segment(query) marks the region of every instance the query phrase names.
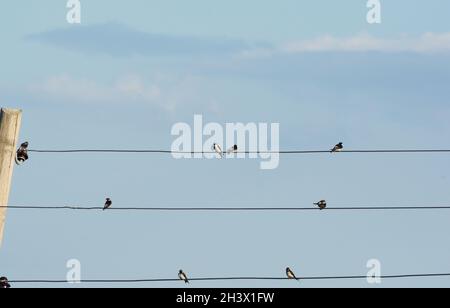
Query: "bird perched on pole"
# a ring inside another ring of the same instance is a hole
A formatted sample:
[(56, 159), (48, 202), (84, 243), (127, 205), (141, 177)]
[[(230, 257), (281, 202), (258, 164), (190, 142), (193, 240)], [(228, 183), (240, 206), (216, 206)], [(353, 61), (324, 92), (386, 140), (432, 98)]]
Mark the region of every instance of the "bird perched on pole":
[(15, 160), (17, 165), (21, 165), (22, 164), (29, 159), (28, 153), (28, 149), (29, 143), (27, 142), (23, 143), (22, 143), (16, 153), (16, 158)]
[(180, 270), (178, 275), (179, 279), (183, 281), (187, 284), (189, 283), (189, 281), (187, 275), (182, 271), (184, 270)]
[(106, 198), (106, 200), (103, 210), (105, 210), (109, 209), (112, 205), (112, 200), (110, 198)]
[(344, 147), (342, 142), (338, 143), (332, 150), (331, 148), (331, 153), (341, 152), (342, 151)]
[(221, 146), (215, 143), (213, 145), (213, 151), (214, 151), (218, 154), (220, 158), (223, 158), (223, 152)]
[(288, 267), (286, 269), (286, 274), (289, 280), (290, 279), (294, 279), (298, 281), (299, 280), (296, 276), (294, 272)]
[(8, 279), (5, 277), (0, 277), (0, 289), (4, 289), (11, 288), (11, 284), (10, 286)]
[(327, 205), (327, 204), (326, 200), (322, 200), (316, 203), (313, 204), (316, 205), (321, 209), (319, 210), (323, 210), (326, 209)]

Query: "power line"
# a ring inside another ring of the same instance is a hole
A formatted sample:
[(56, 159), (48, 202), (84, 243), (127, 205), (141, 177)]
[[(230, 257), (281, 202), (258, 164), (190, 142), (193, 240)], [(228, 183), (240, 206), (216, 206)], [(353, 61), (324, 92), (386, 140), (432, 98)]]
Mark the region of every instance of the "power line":
[[(70, 150), (28, 150), (28, 152), (37, 153), (57, 154), (84, 153), (119, 153), (164, 154), (218, 154), (213, 151), (175, 151), (158, 149), (154, 150), (118, 149), (72, 149)], [(339, 153), (412, 153), (450, 153), (450, 149), (397, 149), (389, 150), (378, 149), (374, 150), (346, 150)], [(233, 153), (234, 154), (326, 154), (324, 153), (330, 154), (330, 150), (285, 150), (281, 151), (244, 151)]]
[[(141, 283), (164, 282), (183, 282), (179, 279), (171, 278), (146, 278), (144, 279), (89, 279), (79, 281), (82, 283)], [(215, 277), (193, 278), (189, 278), (189, 281), (193, 282), (197, 281), (199, 282), (214, 281), (277, 281), (292, 280), (286, 277), (242, 277)], [(387, 279), (397, 279), (420, 278), (437, 278), (450, 277), (450, 273), (428, 273), (424, 274), (413, 274), (391, 275), (385, 275), (376, 278)], [(367, 279), (368, 275), (354, 275), (350, 276), (320, 276), (298, 277), (300, 281), (329, 280), (354, 280)], [(53, 283), (57, 284), (62, 283), (68, 283), (68, 280), (48, 280), (42, 279), (30, 280), (10, 280), (10, 283)]]
[[(432, 210), (450, 210), (450, 206), (382, 206), (375, 207), (371, 206), (364, 207), (363, 205), (358, 207), (329, 207), (323, 210), (315, 207), (226, 207), (228, 208), (222, 207), (112, 207), (106, 210), (109, 211), (165, 211), (180, 212), (187, 211), (208, 212), (212, 211), (227, 212), (240, 211), (244, 212), (259, 211), (334, 211), (397, 211)], [(92, 211), (103, 211), (103, 207), (62, 206), (0, 206), (0, 208), (19, 210), (69, 210)]]

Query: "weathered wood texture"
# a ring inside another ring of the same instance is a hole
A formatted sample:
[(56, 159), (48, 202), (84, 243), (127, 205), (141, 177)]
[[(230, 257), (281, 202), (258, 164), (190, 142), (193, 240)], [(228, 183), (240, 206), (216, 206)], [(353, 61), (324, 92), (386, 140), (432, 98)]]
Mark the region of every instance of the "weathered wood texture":
[[(1, 109), (0, 114), (0, 207), (6, 207), (8, 204), (9, 195), (15, 160), (15, 156), (21, 121), (22, 112), (19, 110)], [(2, 242), (6, 216), (6, 208), (1, 208), (0, 209), (0, 247)]]

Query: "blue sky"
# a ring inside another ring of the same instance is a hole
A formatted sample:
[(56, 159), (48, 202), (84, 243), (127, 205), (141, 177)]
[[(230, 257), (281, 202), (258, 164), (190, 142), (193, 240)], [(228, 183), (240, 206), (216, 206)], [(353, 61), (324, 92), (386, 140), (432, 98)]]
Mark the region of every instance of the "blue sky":
[[(369, 25), (366, 21), (366, 1), (234, 1), (128, 1), (82, 1), (82, 25), (69, 25), (66, 21), (66, 1), (17, 1), (3, 1), (0, 7), (1, 50), (0, 59), (0, 105), (24, 109), (21, 140), (28, 140), (33, 148), (169, 148), (173, 140), (169, 130), (176, 122), (192, 122), (194, 114), (202, 114), (207, 122), (280, 122), (282, 149), (326, 149), (342, 140), (349, 149), (393, 148), (450, 148), (449, 135), (450, 27), (448, 1), (382, 1), (382, 25)], [(98, 278), (175, 277), (181, 267), (191, 276), (283, 276), (286, 265), (292, 267), (299, 276), (365, 274), (368, 259), (381, 259), (383, 274), (450, 271), (450, 248), (444, 244), (449, 231), (447, 212), (301, 213), (208, 213), (36, 212), (9, 210), (4, 241), (0, 254), (0, 273), (12, 279), (65, 279), (67, 259), (80, 259), (83, 279)], [(307, 206), (324, 197), (331, 206), (388, 205), (444, 205), (449, 199), (448, 155), (358, 155), (282, 157), (278, 170), (261, 171), (257, 160), (175, 160), (168, 156), (122, 155), (52, 155), (34, 154), (26, 165), (15, 169), (10, 205), (101, 205), (107, 195), (119, 206)], [(292, 282), (196, 282), (194, 287), (290, 287)], [(425, 287), (450, 286), (449, 279), (434, 279), (384, 281), (382, 287)], [(305, 287), (368, 287), (365, 281), (324, 281), (301, 283)], [(171, 288), (175, 284), (135, 285)]]

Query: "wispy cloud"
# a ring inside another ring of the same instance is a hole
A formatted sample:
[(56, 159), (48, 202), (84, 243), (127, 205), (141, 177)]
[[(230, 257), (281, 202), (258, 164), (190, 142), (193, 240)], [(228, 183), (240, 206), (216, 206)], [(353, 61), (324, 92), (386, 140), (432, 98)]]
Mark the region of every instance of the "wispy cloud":
[(140, 77), (132, 75), (120, 78), (115, 82), (111, 84), (100, 84), (91, 80), (74, 78), (67, 74), (51, 77), (42, 82), (33, 84), (28, 87), (29, 91), (36, 95), (43, 96), (53, 100), (59, 100), (68, 102), (91, 103), (127, 103), (140, 102), (152, 104), (158, 104), (161, 94), (161, 90), (156, 84), (146, 83)]
[(241, 40), (225, 38), (207, 38), (191, 36), (180, 36), (145, 32), (117, 23), (107, 23), (105, 24), (91, 25), (52, 30), (27, 36), (27, 39), (38, 42), (49, 44), (79, 52), (93, 52), (118, 56), (199, 56), (223, 54), (233, 54), (245, 50), (262, 47), (265, 44), (259, 43), (251, 43)]
[(378, 38), (368, 34), (362, 34), (346, 37), (341, 37), (326, 35), (306, 40), (295, 40), (277, 46), (269, 42), (250, 42), (243, 40), (220, 37), (212, 38), (151, 33), (142, 31), (117, 23), (106, 23), (102, 24), (73, 27), (51, 30), (26, 36), (28, 40), (48, 44), (78, 52), (107, 54), (113, 56), (123, 56), (168, 57), (173, 56), (182, 57), (231, 55), (240, 58), (263, 58), (278, 54), (312, 53), (327, 52), (344, 52), (348, 53), (363, 52), (374, 52), (397, 53), (405, 52), (418, 53), (450, 52), (450, 33), (428, 33), (418, 36), (404, 36), (389, 38)]
[(207, 92), (207, 81), (201, 78), (189, 75), (180, 77), (172, 76), (157, 76), (153, 78), (146, 79), (136, 74), (132, 74), (116, 78), (116, 80), (110, 83), (103, 83), (88, 79), (75, 78), (68, 74), (63, 74), (50, 77), (42, 81), (33, 83), (27, 86), (27, 92), (35, 97), (49, 102), (53, 102), (73, 104), (103, 104), (107, 105), (114, 104), (143, 104), (154, 107), (159, 110), (170, 113), (187, 109), (196, 108), (201, 108), (215, 113), (219, 113), (217, 100)]
[(390, 39), (385, 39), (377, 38), (367, 34), (363, 34), (350, 37), (342, 38), (331, 36), (324, 36), (309, 40), (295, 41), (281, 46), (280, 51), (288, 53), (323, 52), (385, 52), (390, 53), (397, 52), (423, 53), (450, 52), (450, 33), (427, 33), (417, 37), (402, 37)]

